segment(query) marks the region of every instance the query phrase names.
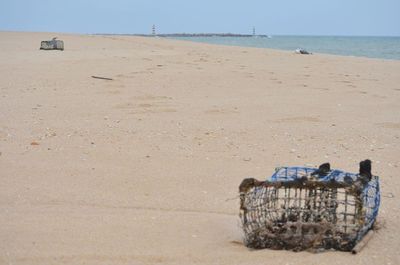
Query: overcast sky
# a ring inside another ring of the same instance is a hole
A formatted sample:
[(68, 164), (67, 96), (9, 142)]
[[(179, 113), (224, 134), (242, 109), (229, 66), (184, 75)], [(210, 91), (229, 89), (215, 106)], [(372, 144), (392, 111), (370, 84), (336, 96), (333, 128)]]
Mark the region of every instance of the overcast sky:
[(158, 33), (178, 33), (185, 32), (189, 33), (212, 32), (250, 33), (255, 25), (258, 34), (321, 35), (359, 35), (400, 36), (400, 0), (277, 0), (273, 1), (265, 0), (200, 0), (196, 1), (184, 0), (71, 0), (0, 0), (0, 30), (17, 31), (40, 31), (86, 33), (151, 33), (151, 25), (155, 24)]

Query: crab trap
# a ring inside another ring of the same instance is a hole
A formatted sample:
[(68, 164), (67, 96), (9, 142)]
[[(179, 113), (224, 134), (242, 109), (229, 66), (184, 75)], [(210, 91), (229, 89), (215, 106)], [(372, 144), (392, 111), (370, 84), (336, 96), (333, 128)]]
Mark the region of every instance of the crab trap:
[[(288, 249), (296, 251), (334, 249), (344, 251), (351, 251), (373, 226), (377, 216), (380, 202), (379, 177), (370, 175), (371, 161), (367, 160), (360, 163), (360, 174), (349, 173), (339, 170), (330, 170), (330, 164), (321, 165), (319, 169), (307, 167), (279, 167), (268, 181), (258, 181), (251, 178), (243, 180), (239, 188), (240, 194), (240, 217), (244, 234), (244, 242), (247, 247), (258, 249), (262, 248), (281, 249)], [(368, 165), (365, 171), (365, 161)]]

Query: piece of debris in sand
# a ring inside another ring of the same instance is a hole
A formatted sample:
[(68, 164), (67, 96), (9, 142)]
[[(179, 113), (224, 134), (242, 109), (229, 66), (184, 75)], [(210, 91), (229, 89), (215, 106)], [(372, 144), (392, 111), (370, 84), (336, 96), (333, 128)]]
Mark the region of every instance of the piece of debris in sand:
[(299, 48), (295, 50), (295, 53), (298, 54), (304, 54), (309, 55), (307, 54), (312, 54), (312, 53), (307, 51), (307, 50)]
[(97, 76), (91, 76), (92, 78), (106, 80), (114, 80), (111, 78)]

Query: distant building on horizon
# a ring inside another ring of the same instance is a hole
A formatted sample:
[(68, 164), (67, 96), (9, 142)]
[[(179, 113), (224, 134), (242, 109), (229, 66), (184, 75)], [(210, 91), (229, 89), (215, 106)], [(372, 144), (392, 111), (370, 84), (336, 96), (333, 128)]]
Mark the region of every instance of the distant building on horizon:
[(155, 36), (156, 34), (156, 29), (154, 24), (153, 23), (152, 30), (152, 35)]

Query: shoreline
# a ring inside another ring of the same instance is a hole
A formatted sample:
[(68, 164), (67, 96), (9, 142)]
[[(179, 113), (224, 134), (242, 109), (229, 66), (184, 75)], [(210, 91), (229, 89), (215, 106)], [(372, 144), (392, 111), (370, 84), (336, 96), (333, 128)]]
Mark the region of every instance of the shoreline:
[[(68, 33), (46, 32), (37, 32), (15, 31), (0, 31), (0, 32), (19, 33), (36, 33), (40, 34), (44, 33), (53, 34), (61, 34), (81, 36), (111, 36), (130, 37), (161, 38), (182, 41), (187, 41), (195, 43), (202, 43), (230, 47), (254, 48), (259, 49), (268, 49), (278, 51), (293, 52), (298, 48), (304, 48), (299, 46), (295, 48), (271, 47), (264, 47), (246, 44), (241, 44), (217, 43), (210, 41), (203, 41), (193, 40), (196, 38), (216, 38), (227, 39), (231, 38), (248, 39), (271, 39), (275, 37), (282, 38), (379, 38), (400, 39), (400, 36), (371, 36), (331, 35), (262, 35), (241, 34), (229, 33), (176, 33), (158, 34), (154, 35), (150, 34), (139, 34), (117, 33)], [(317, 51), (310, 49), (306, 49), (314, 55), (321, 55), (345, 57), (371, 59), (393, 61), (400, 61), (400, 58), (388, 58), (376, 56), (345, 54), (330, 52)]]
[[(296, 48), (290, 48), (276, 47), (266, 46), (264, 47), (253, 44), (248, 44), (244, 43), (240, 44), (235, 43), (229, 44), (231, 43), (220, 43), (209, 41), (195, 40), (196, 36), (194, 37), (168, 37), (166, 38), (181, 40), (218, 45), (230, 46), (239, 47), (262, 48), (283, 51), (294, 51), (298, 48), (305, 48), (300, 45)], [(395, 61), (400, 61), (400, 58), (387, 58), (378, 56), (378, 55), (374, 56), (362, 55), (346, 54), (331, 52), (327, 52), (309, 49), (305, 49), (314, 54), (318, 54), (339, 56), (350, 57), (365, 58), (386, 60)], [(372, 37), (364, 36), (366, 37), (350, 36), (301, 36), (281, 35), (279, 36), (273, 35), (279, 38), (297, 38), (295, 37), (304, 38), (336, 38), (334, 37), (341, 38), (389, 38), (400, 39), (400, 37)], [(216, 38), (227, 39), (230, 37), (221, 37), (217, 36)], [(214, 38), (211, 36), (209, 37), (200, 37), (204, 39), (210, 38)], [(269, 40), (269, 38), (261, 37), (263, 39)], [(254, 37), (248, 37), (250, 39)]]

